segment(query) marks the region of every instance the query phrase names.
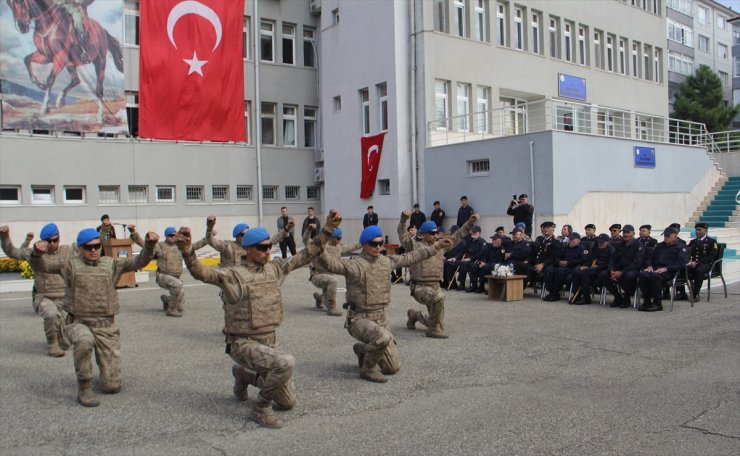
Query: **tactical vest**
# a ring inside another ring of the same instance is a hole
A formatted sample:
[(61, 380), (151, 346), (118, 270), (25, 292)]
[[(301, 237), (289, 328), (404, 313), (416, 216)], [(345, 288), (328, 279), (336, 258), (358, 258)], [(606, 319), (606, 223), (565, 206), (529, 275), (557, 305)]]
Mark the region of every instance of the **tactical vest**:
[[(52, 274), (38, 271), (34, 271), (34, 286), (37, 296), (53, 299), (63, 298), (65, 294), (66, 285), (62, 276), (57, 273)], [(61, 245), (56, 253), (47, 252), (45, 255), (57, 257), (60, 264), (66, 264), (72, 256), (71, 249), (68, 245)]]
[(221, 262), (220, 266), (224, 267), (231, 266), (237, 266), (241, 264), (241, 257), (246, 255), (246, 251), (238, 242), (234, 241), (228, 241), (224, 243), (227, 245), (227, 246), (224, 252), (221, 253)]
[(79, 256), (74, 256), (69, 263), (71, 267), (70, 273), (72, 280), (71, 286), (66, 289), (64, 304), (64, 310), (78, 317), (101, 317), (117, 315), (119, 311), (119, 305), (118, 296), (114, 286), (115, 259), (108, 257), (101, 257), (97, 265), (86, 264)]
[(359, 255), (355, 260), (360, 267), (362, 273), (359, 278), (350, 279), (348, 276), (347, 291), (347, 301), (354, 304), (356, 312), (364, 312), (380, 310), (388, 306), (390, 299), (390, 294), (391, 284), (390, 280), (391, 268), (391, 260), (385, 256), (381, 256), (377, 257), (377, 261), (371, 262)]
[(179, 278), (183, 271), (183, 262), (181, 254), (176, 244), (172, 244), (165, 242), (161, 242), (157, 254), (157, 266), (159, 271)]
[[(444, 259), (444, 253), (438, 250), (436, 254), (420, 262), (412, 264), (409, 268), (412, 280), (422, 283), (429, 282), (437, 282), (441, 281), (443, 277)], [(415, 242), (415, 250), (425, 246), (423, 243)]]
[[(333, 245), (326, 243), (324, 246), (324, 251), (327, 256), (333, 259), (337, 260), (341, 259), (341, 244)], [(313, 270), (315, 274), (328, 274), (330, 273), (326, 268), (321, 266), (316, 257), (312, 264)]]
[(246, 336), (256, 334), (262, 334), (275, 331), (283, 321), (283, 308), (280, 283), (275, 268), (279, 267), (271, 262), (264, 266), (263, 273), (255, 273), (243, 267), (236, 267), (230, 268), (239, 283), (239, 287), (241, 291), (241, 298), (236, 302), (225, 302), (224, 306), (225, 314), (225, 325), (223, 332), (228, 335)]

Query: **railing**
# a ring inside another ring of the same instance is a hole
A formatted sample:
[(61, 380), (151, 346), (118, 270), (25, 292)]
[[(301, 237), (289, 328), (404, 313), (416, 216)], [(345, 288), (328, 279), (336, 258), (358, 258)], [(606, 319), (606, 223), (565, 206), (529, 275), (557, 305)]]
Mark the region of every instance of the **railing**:
[(510, 105), (484, 111), (432, 121), (427, 124), (427, 140), (430, 147), (552, 130), (563, 131), (589, 135), (636, 139), (643, 141), (702, 146), (707, 147), (709, 153), (719, 153), (740, 149), (740, 131), (734, 131), (709, 134), (704, 124), (614, 108), (562, 100), (542, 99)]

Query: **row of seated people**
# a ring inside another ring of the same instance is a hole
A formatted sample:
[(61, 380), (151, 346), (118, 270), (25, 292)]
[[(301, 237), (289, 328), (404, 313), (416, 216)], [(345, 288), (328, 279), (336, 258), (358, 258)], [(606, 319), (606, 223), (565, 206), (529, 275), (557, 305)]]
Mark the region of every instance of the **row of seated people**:
[[(475, 227), (466, 241), (447, 252), (443, 286), (452, 289), (484, 293), (486, 277), (497, 264), (512, 264), (516, 273), (528, 276), (526, 283), (542, 282), (548, 293), (543, 299), (547, 301), (558, 301), (564, 285), (572, 281), (573, 304), (591, 304), (590, 294), (594, 286), (603, 286), (615, 296), (611, 307), (630, 307), (630, 298), (635, 292), (639, 278), (643, 301), (640, 311), (661, 311), (665, 283), (671, 280), (678, 270), (686, 267), (693, 297), (697, 298), (705, 276), (718, 256), (718, 243), (707, 235), (708, 226), (702, 222), (695, 225), (696, 237), (688, 245), (678, 237), (680, 225), (672, 224), (663, 231), (664, 241), (659, 243), (651, 235), (651, 225), (641, 225), (638, 237), (633, 226), (615, 224), (610, 227), (610, 234), (595, 235), (595, 226), (590, 224), (585, 227), (586, 235), (582, 236), (567, 225), (563, 227), (560, 238), (554, 236), (555, 223), (545, 221), (541, 226), (542, 235), (533, 241), (526, 240), (522, 229), (515, 228), (510, 239), (497, 230), (488, 244), (480, 237), (480, 228)], [(677, 299), (686, 299), (685, 291), (680, 290)], [(470, 276), (470, 285), (465, 287), (466, 278)]]

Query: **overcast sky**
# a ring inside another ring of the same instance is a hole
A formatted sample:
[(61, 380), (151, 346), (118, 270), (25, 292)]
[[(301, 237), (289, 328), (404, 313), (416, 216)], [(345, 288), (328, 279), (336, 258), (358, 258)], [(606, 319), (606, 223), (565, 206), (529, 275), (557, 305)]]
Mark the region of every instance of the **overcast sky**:
[(715, 0), (715, 1), (731, 8), (736, 12), (740, 14), (740, 0)]

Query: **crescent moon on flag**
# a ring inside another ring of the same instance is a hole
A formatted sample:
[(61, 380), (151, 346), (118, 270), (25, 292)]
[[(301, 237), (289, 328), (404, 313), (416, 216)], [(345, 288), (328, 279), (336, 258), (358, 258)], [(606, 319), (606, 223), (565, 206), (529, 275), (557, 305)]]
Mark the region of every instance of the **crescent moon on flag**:
[(194, 14), (202, 17), (211, 23), (216, 33), (216, 42), (213, 48), (214, 52), (219, 45), (222, 37), (222, 24), (217, 14), (214, 10), (200, 2), (192, 0), (187, 0), (179, 3), (173, 7), (168, 16), (167, 23), (167, 31), (169, 39), (173, 46), (178, 49), (173, 35), (175, 24), (184, 16), (190, 14)]
[(368, 149), (367, 162), (368, 166), (368, 170), (371, 171), (373, 170), (373, 166), (371, 161), (371, 157), (373, 153), (378, 154), (379, 152), (379, 148), (377, 145), (373, 145)]

